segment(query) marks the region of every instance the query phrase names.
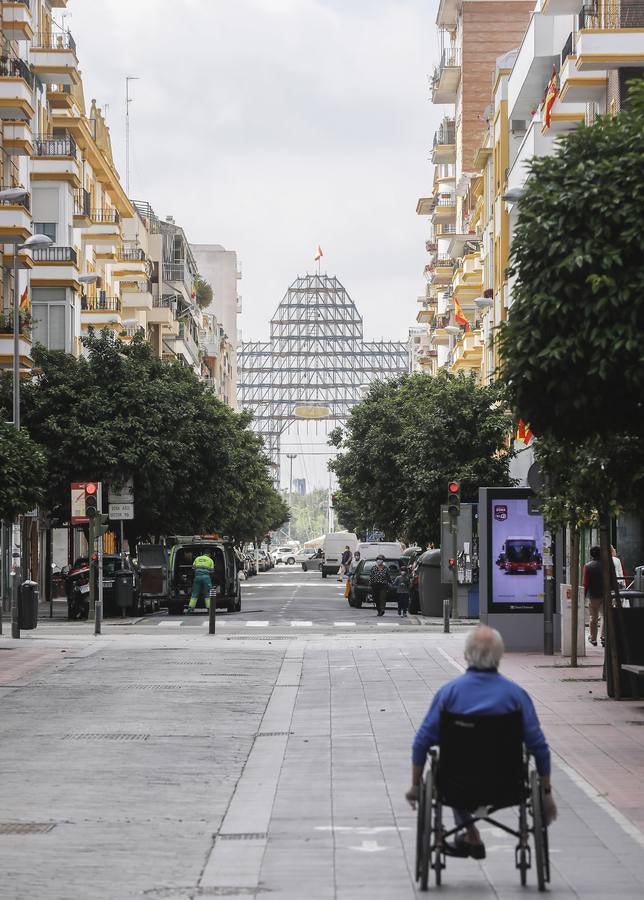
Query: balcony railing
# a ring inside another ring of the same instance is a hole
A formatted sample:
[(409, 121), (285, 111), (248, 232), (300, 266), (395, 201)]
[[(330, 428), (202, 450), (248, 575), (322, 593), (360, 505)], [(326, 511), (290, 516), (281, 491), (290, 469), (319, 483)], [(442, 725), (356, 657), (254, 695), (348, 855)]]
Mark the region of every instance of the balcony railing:
[(120, 217), (119, 213), (116, 209), (103, 208), (99, 209), (93, 209), (91, 213), (92, 224), (118, 224), (120, 221)]
[(145, 251), (140, 248), (123, 248), (118, 251), (117, 256), (117, 261), (145, 262), (146, 258)]
[(74, 189), (74, 215), (90, 218), (91, 212), (91, 197), (88, 191), (82, 188)]
[(106, 310), (109, 311), (119, 311), (121, 308), (120, 298), (107, 296), (100, 292), (96, 297), (88, 297), (85, 295), (81, 295), (81, 310), (88, 311)]
[(169, 282), (181, 282), (187, 284), (189, 283), (189, 278), (186, 266), (182, 263), (163, 263), (163, 280)]
[(437, 225), (435, 227), (435, 233), (437, 237), (441, 237), (452, 234), (456, 234), (456, 225), (451, 223), (447, 224)]
[[(19, 206), (23, 208), (28, 212), (31, 212), (30, 198), (30, 194), (28, 193), (22, 196), (12, 199), (0, 199), (0, 205), (7, 206)], [(17, 189), (21, 186), (14, 185), (0, 185), (0, 191)]]
[(581, 8), (578, 21), (580, 30), (585, 29), (612, 30), (633, 28), (638, 29), (644, 28), (644, 0), (604, 0), (594, 3), (586, 3)]
[(21, 4), (27, 7), (28, 9), (30, 6), (30, 0), (4, 0), (5, 3), (10, 3)]
[(456, 200), (454, 195), (440, 195), (436, 200), (434, 206), (437, 207), (454, 207), (456, 204)]
[(434, 266), (453, 267), (454, 259), (448, 254), (436, 254)]
[(33, 88), (34, 76), (28, 64), (23, 60), (12, 54), (3, 53), (0, 57), (0, 77), (9, 78), (21, 78)]
[(76, 45), (70, 31), (64, 32), (36, 32), (33, 39), (32, 45), (33, 49), (40, 50), (68, 50), (76, 53)]
[(153, 308), (163, 308), (175, 310), (177, 306), (177, 299), (173, 296), (164, 296), (160, 297), (156, 296), (153, 299)]
[(33, 139), (34, 151), (34, 156), (59, 157), (71, 157), (76, 158), (77, 154), (77, 146), (75, 140), (71, 135), (57, 136), (51, 136), (35, 135)]
[(450, 145), (455, 144), (455, 125), (454, 120), (446, 120), (435, 133), (434, 137), (433, 146), (442, 145)]
[(77, 265), (77, 252), (74, 247), (66, 246), (51, 246), (46, 248), (38, 249), (33, 249), (33, 258), (35, 262), (52, 263), (67, 263)]

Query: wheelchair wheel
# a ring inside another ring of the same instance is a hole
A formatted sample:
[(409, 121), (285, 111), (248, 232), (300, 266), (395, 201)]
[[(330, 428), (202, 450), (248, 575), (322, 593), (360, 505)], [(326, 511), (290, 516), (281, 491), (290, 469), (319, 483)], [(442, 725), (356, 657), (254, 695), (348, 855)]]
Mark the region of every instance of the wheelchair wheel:
[(434, 856), (432, 866), (434, 870), (435, 881), (437, 886), (441, 886), (442, 874), (442, 870), (444, 867), (442, 846), (443, 842), (442, 809), (442, 805), (437, 802), (434, 817)]
[(417, 878), (420, 882), (420, 888), (423, 892), (428, 890), (429, 870), (431, 859), (432, 822), (433, 814), (432, 804), (433, 786), (431, 770), (426, 774), (421, 786), (420, 801), (418, 819), (417, 846), (418, 851), (417, 862)]
[(537, 773), (533, 771), (530, 778), (531, 788), (531, 802), (533, 822), (533, 831), (535, 847), (535, 860), (538, 888), (542, 893), (546, 888), (546, 883), (549, 879), (549, 865), (548, 850), (547, 827), (544, 820), (541, 787)]
[(520, 876), (521, 886), (525, 887), (527, 883), (527, 872), (531, 865), (531, 861), (530, 848), (527, 842), (528, 834), (528, 829), (526, 807), (526, 803), (524, 802), (520, 805), (519, 816), (519, 843), (515, 850), (515, 866), (520, 870)]

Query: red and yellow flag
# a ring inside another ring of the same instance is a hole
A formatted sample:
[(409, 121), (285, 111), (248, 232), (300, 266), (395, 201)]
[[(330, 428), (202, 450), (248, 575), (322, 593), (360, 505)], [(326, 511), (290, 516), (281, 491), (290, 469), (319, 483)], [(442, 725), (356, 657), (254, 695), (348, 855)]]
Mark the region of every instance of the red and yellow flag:
[(454, 296), (454, 304), (455, 314), (454, 318), (456, 323), (465, 327), (465, 331), (468, 332), (472, 329), (471, 328), (469, 321), (463, 312), (462, 308), (458, 299)]
[(555, 65), (553, 64), (552, 76), (547, 87), (543, 105), (544, 113), (544, 123), (547, 128), (549, 128), (551, 124), (551, 111), (555, 101), (559, 93), (557, 74)]
[(20, 309), (24, 311), (29, 311), (31, 305), (29, 295), (29, 287), (27, 286), (24, 290), (20, 298)]
[(519, 419), (516, 437), (516, 441), (522, 442), (525, 446), (529, 445), (534, 436), (534, 435), (529, 424), (524, 423), (523, 419)]
[(314, 260), (316, 261), (320, 261), (324, 254), (320, 245), (318, 245), (317, 250), (314, 256)]

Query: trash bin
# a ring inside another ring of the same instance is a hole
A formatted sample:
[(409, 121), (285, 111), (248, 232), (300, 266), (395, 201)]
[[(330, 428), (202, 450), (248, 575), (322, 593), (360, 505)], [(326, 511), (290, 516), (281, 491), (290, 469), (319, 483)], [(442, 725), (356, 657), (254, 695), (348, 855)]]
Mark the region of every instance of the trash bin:
[(32, 630), (37, 627), (38, 617), (38, 598), (37, 583), (32, 581), (26, 581), (19, 587), (18, 602), (18, 610), (19, 628), (22, 630)]
[(123, 570), (115, 573), (114, 588), (114, 595), (118, 609), (125, 610), (134, 606), (134, 571)]
[(419, 568), (419, 586), (420, 608), (422, 616), (443, 617), (443, 604), (444, 598), (451, 598), (451, 585), (441, 583), (441, 549), (427, 550), (418, 560)]

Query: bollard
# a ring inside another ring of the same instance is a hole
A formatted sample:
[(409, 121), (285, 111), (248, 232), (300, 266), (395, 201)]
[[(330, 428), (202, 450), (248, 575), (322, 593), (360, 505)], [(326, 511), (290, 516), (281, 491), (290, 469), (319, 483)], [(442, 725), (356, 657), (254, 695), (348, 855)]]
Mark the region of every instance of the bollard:
[(96, 602), (95, 608), (94, 627), (94, 631), (95, 635), (100, 635), (101, 633), (102, 618), (103, 612), (103, 606), (102, 599)]
[(216, 632), (216, 596), (210, 598), (209, 613), (209, 634), (214, 635)]

